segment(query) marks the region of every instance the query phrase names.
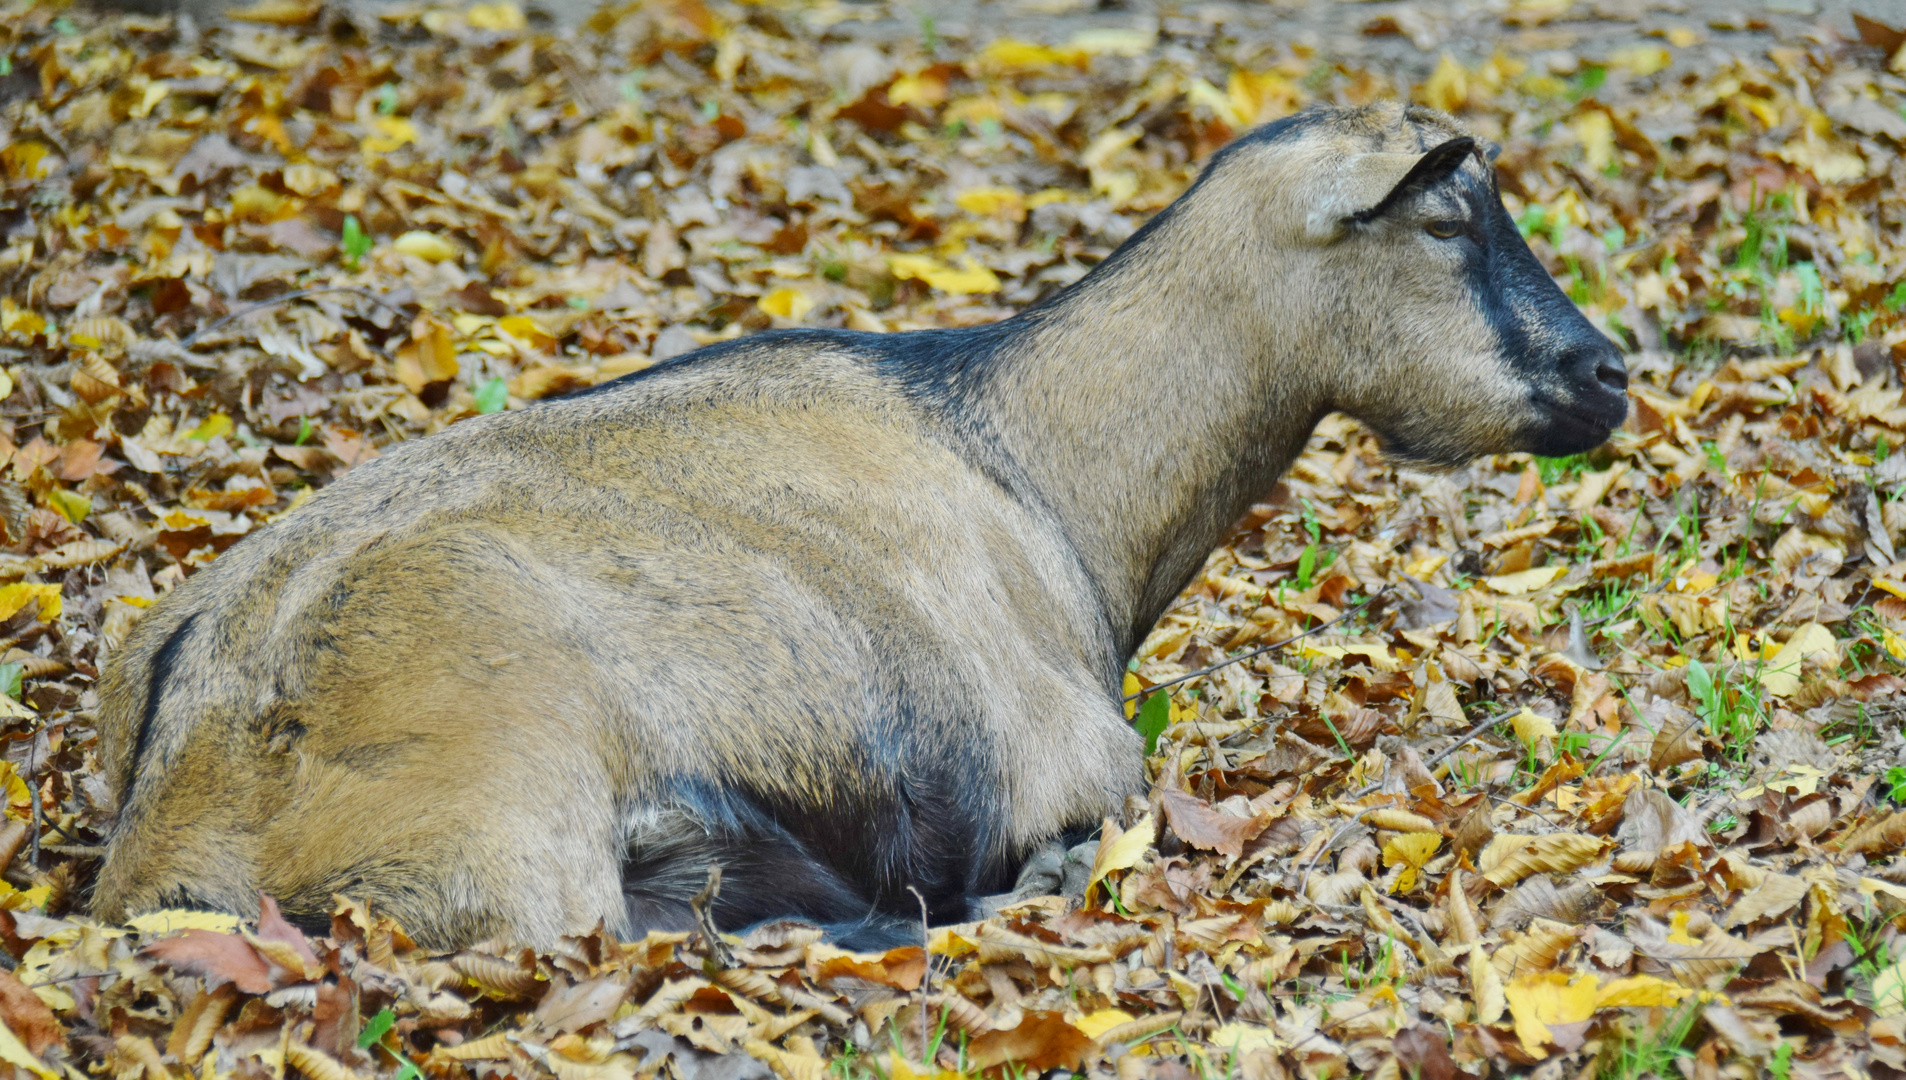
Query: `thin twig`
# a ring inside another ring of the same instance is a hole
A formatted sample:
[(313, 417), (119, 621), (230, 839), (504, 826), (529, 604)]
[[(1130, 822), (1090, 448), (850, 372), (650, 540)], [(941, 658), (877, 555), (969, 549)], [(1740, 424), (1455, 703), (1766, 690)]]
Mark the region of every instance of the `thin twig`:
[(931, 997), (931, 977), (932, 969), (930, 933), (928, 926), (928, 907), (923, 894), (909, 883), (905, 890), (914, 894), (920, 906), (922, 931), (923, 951), (925, 966), (922, 978), (922, 994), (920, 1004), (920, 1032), (922, 1061), (923, 1065), (931, 1065), (926, 1061), (928, 1042), (928, 1003)]
[(181, 348), (190, 348), (198, 341), (215, 330), (233, 321), (268, 308), (302, 298), (323, 293), (346, 292), (357, 295), (387, 309), (400, 316), (407, 314), (404, 310), (367, 289), (353, 286), (318, 286), (294, 291), (248, 305), (216, 320), (196, 330), (181, 342)]
[(711, 860), (704, 888), (690, 899), (690, 907), (711, 962), (719, 969), (736, 967), (736, 958), (714, 922), (713, 908), (721, 887), (722, 866)]
[(1306, 889), (1309, 876), (1322, 855), (1353, 828), (1363, 823), (1362, 819), (1366, 814), (1389, 807), (1385, 806), (1373, 806), (1361, 811), (1348, 823), (1338, 829), (1318, 850), (1307, 863), (1299, 881), (1298, 893), (1300, 897), (1309, 900)]
[(29, 989), (55, 985), (62, 983), (75, 981), (87, 978), (95, 978), (112, 976), (118, 974), (116, 971), (107, 971), (83, 973), (34, 983), (27, 985)]
[(1432, 769), (1480, 734), (1500, 723), (1507, 717), (1508, 713), (1504, 710), (1478, 723), (1447, 747), (1437, 753), (1425, 762), (1425, 768)]
[(42, 804), (41, 783), (37, 776), (38, 768), (38, 736), (41, 732), (37, 732), (29, 738), (27, 771), (32, 797), (32, 828), (30, 842), (29, 864), (37, 868), (40, 860), (41, 838), (44, 816)]
[(1223, 668), (1287, 646), (1297, 641), (1323, 631), (1359, 613), (1390, 593), (1394, 586), (1385, 586), (1366, 600), (1323, 623), (1276, 642), (1271, 643), (1227, 659), (1203, 669), (1153, 685), (1123, 698), (1122, 702), (1128, 702), (1177, 685), (1205, 676)]
[[(1425, 770), (1433, 770), (1435, 766), (1483, 732), (1504, 720), (1508, 714), (1504, 711), (1484, 720), (1473, 727), (1462, 736), (1443, 750), (1434, 755), (1424, 763)], [(1368, 784), (1352, 793), (1351, 798), (1360, 798), (1377, 790), (1383, 782), (1379, 779)]]

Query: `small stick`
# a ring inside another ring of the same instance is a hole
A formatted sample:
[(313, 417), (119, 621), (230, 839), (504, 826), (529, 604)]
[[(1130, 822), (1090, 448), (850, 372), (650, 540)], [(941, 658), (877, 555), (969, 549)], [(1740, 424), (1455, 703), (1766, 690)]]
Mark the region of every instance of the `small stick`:
[(190, 348), (199, 340), (213, 331), (237, 319), (274, 306), (320, 293), (345, 292), (353, 293), (401, 316), (407, 314), (402, 308), (391, 303), (367, 289), (351, 286), (318, 286), (290, 292), (245, 306), (196, 330), (180, 343), (182, 348)]
[(1300, 879), (1298, 891), (1300, 897), (1309, 900), (1306, 890), (1308, 878), (1313, 868), (1324, 853), (1350, 830), (1362, 823), (1362, 817), (1386, 806), (1373, 806), (1359, 812), (1352, 820), (1341, 827), (1318, 849), (1307, 863)]
[(722, 876), (722, 867), (717, 863), (711, 862), (706, 883), (701, 891), (691, 898), (690, 903), (699, 931), (707, 946), (710, 959), (718, 968), (729, 968), (735, 966), (736, 961), (732, 951), (723, 939), (715, 925), (712, 912), (713, 903), (719, 893)]
[(921, 913), (923, 956), (925, 963), (921, 992), (920, 1017), (922, 1065), (931, 1065), (926, 1060), (928, 1041), (928, 1026), (927, 1015), (928, 1003), (931, 997), (931, 973), (930, 932), (928, 926), (928, 908), (924, 897), (917, 888), (909, 884), (905, 888), (914, 895), (919, 902)]
[(1394, 586), (1385, 586), (1366, 600), (1323, 623), (1289, 637), (1226, 659), (1209, 667), (1160, 683), (1122, 698), (1122, 702), (1128, 702), (1209, 674), (1228, 666), (1245, 661), (1286, 646), (1327, 629), (1359, 613), (1390, 593)]

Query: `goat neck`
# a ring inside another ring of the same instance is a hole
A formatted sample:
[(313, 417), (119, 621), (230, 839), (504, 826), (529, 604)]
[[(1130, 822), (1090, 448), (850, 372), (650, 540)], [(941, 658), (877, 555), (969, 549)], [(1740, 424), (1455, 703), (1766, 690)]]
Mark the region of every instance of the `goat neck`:
[(1312, 346), (1315, 288), (1299, 279), (1304, 261), (1266, 257), (1256, 208), (1221, 173), (1200, 183), (1073, 288), (1014, 320), (1023, 323), (983, 384), (982, 407), (989, 425), (1052, 508), (1095, 582), (1121, 656), (1129, 654), (1251, 503), (1265, 495), (1303, 447), (1331, 398)]

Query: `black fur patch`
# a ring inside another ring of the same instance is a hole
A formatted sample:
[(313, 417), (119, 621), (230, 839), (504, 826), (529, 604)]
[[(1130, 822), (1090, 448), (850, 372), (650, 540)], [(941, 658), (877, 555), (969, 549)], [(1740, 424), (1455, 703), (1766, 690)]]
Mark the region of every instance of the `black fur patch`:
[(121, 798), (122, 807), (128, 804), (136, 784), (140, 769), (149, 751), (152, 733), (161, 704), (165, 680), (197, 618), (195, 613), (184, 618), (153, 656), (145, 700), (129, 766), (126, 786)]
[(1425, 153), (1384, 198), (1375, 205), (1351, 216), (1356, 223), (1365, 223), (1378, 219), (1408, 199), (1449, 179), (1475, 152), (1475, 141), (1467, 136), (1449, 140)]

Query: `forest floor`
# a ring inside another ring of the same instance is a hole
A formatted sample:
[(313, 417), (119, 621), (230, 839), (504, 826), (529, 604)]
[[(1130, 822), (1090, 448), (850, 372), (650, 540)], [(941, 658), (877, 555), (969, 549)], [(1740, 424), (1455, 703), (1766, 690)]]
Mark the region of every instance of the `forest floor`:
[[(1186, 1077), (1868, 1077), (1906, 1073), (1906, 738), (1906, 501), (1906, 15), (1802, 1), (1747, 11), (1601, 0), (1265, 6), (1317, 26), (1265, 32), (1243, 5), (960, 12), (873, 3), (727, 5), (661, 0), (535, 22), (512, 2), (365, 9), (268, 0), (226, 16), (186, 19), (13, 3), (0, 22), (0, 802), (0, 1070), (141, 1080), (475, 1076), (886, 1077), (1076, 1073)], [(326, 483), (396, 442), (618, 376), (709, 342), (780, 325), (902, 330), (996, 320), (1075, 280), (1187, 186), (1203, 159), (1242, 130), (1308, 105), (1392, 96), (1435, 104), (1499, 145), (1503, 196), (1535, 251), (1586, 313), (1630, 351), (1633, 416), (1604, 449), (1569, 460), (1502, 455), (1444, 475), (1393, 468), (1359, 427), (1335, 416), (1146, 640), (1126, 679), (1156, 787), (1050, 878), (1054, 892), (880, 956), (843, 953), (796, 924), (734, 938), (585, 936), (544, 955), (497, 945), (432, 956), (376, 911), (341, 903), (331, 936), (310, 939), (282, 921), (167, 911), (111, 927), (84, 915), (85, 891), (111, 811), (91, 726), (98, 669), (157, 597)]]

